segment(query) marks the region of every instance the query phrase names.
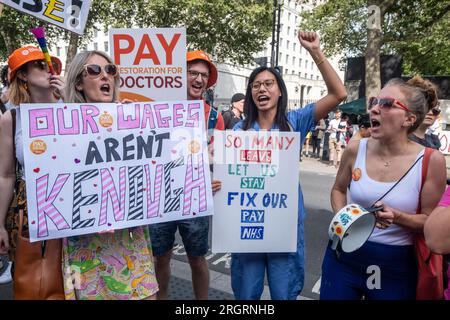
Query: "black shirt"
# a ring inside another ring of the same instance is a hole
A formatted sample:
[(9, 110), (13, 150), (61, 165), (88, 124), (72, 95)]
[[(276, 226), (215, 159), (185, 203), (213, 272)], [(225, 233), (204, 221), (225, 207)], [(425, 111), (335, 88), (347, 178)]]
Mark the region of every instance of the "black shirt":
[(222, 113), (222, 117), (223, 115), (225, 129), (227, 129), (231, 130), (237, 123), (243, 119), (244, 118), (237, 117), (231, 109), (228, 110)]
[(425, 134), (425, 137), (422, 139), (413, 134), (412, 133), (409, 137), (409, 139), (422, 145), (426, 147), (429, 147), (438, 150), (440, 149), (441, 145), (439, 138), (437, 135), (429, 134)]

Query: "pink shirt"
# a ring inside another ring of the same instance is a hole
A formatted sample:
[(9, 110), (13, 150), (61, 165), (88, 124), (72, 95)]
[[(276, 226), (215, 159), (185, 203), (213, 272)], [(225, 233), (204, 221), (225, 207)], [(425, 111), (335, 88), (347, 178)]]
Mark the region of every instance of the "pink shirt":
[(439, 206), (446, 207), (450, 206), (450, 186), (448, 186), (442, 197), (440, 201)]

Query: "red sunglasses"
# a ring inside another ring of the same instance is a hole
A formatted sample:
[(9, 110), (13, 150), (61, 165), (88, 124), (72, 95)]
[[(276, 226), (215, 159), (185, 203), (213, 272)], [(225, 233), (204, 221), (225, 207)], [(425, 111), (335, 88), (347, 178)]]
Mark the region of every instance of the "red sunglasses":
[(371, 97), (369, 98), (368, 109), (371, 110), (375, 105), (379, 105), (382, 108), (391, 108), (395, 106), (400, 108), (408, 112), (412, 112), (408, 107), (401, 102), (394, 98), (384, 97), (386, 98)]

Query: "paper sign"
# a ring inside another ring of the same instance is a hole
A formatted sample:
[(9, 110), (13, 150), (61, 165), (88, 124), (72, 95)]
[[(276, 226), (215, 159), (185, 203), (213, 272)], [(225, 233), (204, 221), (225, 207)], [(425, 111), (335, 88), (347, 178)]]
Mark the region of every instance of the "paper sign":
[(444, 154), (450, 154), (450, 131), (441, 131), (438, 136), (441, 143), (440, 151)]
[(212, 228), (212, 252), (295, 252), (297, 248), (298, 194), (299, 177), (297, 167), (299, 152), (299, 133), (258, 131), (214, 131), (214, 180), (220, 180), (222, 184), (221, 190), (214, 195), (215, 207)]
[(46, 1), (36, 0), (23, 1), (19, 0), (0, 0), (0, 2), (5, 4), (17, 10), (33, 16), (39, 19), (58, 26), (80, 35), (83, 34), (86, 23), (88, 17), (91, 0), (50, 0)]
[(131, 100), (146, 101), (173, 100), (186, 100), (186, 30), (182, 28), (156, 28), (154, 29), (110, 29), (110, 52), (114, 61), (119, 67), (120, 78), (121, 98), (126, 98)]
[(108, 104), (21, 104), (21, 121), (23, 130), (27, 200), (30, 237), (32, 241), (92, 233), (112, 229), (117, 229), (209, 215), (213, 212), (211, 185), (202, 101), (179, 101), (175, 102), (137, 103), (124, 105)]

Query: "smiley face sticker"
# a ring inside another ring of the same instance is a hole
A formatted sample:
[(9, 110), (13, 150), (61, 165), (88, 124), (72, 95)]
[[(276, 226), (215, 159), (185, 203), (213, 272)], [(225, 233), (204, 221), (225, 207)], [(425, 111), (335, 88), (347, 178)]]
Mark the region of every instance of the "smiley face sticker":
[(107, 128), (111, 126), (112, 126), (113, 122), (113, 118), (106, 110), (99, 118), (99, 122), (102, 127)]

